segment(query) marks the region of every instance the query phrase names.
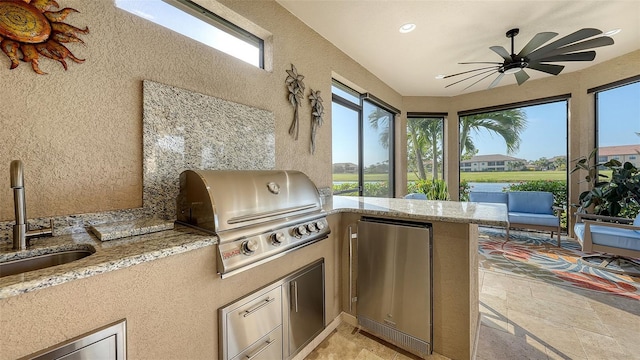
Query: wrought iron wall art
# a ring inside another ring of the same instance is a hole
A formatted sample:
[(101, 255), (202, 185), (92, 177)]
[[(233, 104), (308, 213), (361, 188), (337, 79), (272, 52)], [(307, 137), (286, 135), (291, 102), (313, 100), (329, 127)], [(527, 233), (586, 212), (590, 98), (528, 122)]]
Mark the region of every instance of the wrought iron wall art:
[(298, 109), (302, 104), (302, 98), (304, 94), (305, 86), (303, 82), (304, 76), (298, 74), (297, 70), (293, 64), (291, 64), (291, 70), (286, 70), (288, 75), (286, 79), (286, 84), (289, 91), (289, 101), (294, 109), (294, 116), (291, 125), (289, 129), (289, 134), (293, 136), (296, 141), (298, 139), (299, 131), (299, 120)]
[(315, 140), (317, 128), (321, 126), (323, 121), (322, 117), (324, 112), (323, 101), (321, 97), (321, 93), (319, 90), (314, 92), (311, 88), (311, 93), (309, 96), (310, 101), (312, 110), (311, 115), (311, 141), (310, 148), (311, 154), (315, 154)]
[(86, 60), (75, 57), (63, 43), (85, 43), (79, 38), (79, 34), (87, 34), (89, 31), (88, 27), (81, 29), (63, 22), (68, 15), (78, 11), (69, 7), (58, 11), (52, 11), (60, 7), (55, 0), (0, 0), (0, 48), (11, 61), (10, 69), (17, 68), (20, 60), (31, 63), (33, 71), (39, 74), (47, 74), (39, 68), (39, 55), (58, 61), (67, 70), (66, 57), (77, 63), (82, 63)]

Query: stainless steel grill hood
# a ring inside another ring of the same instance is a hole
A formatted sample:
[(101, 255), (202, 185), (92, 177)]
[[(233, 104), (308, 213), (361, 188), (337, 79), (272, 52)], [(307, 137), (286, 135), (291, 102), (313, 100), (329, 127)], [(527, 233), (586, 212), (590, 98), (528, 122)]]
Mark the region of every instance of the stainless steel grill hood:
[(218, 254), (218, 272), (224, 277), (245, 269), (262, 263), (300, 247), (326, 238), (330, 231), (317, 188), (307, 176), (299, 171), (271, 170), (222, 171), (214, 170), (186, 170), (180, 176), (180, 190), (177, 200), (177, 221), (217, 235), (219, 239)]

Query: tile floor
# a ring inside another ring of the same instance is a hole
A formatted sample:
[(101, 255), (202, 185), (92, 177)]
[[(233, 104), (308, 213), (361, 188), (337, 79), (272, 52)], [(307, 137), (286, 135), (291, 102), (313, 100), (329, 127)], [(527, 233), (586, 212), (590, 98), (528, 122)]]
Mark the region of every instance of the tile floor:
[[(480, 270), (480, 295), (481, 327), (476, 360), (547, 359), (625, 360), (640, 359), (640, 301), (597, 292), (550, 284), (521, 277)], [(374, 360), (385, 359), (392, 360), (415, 359), (412, 355), (381, 341), (349, 325), (343, 323), (308, 356), (307, 360), (341, 359)], [(431, 358), (435, 360), (447, 359), (435, 353)]]

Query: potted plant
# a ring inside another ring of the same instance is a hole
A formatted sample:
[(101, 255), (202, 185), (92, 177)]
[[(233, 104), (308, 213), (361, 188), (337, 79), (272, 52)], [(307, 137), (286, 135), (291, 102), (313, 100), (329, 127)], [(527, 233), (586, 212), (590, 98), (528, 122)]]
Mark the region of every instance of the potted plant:
[[(584, 180), (590, 184), (590, 189), (581, 193), (579, 197), (578, 211), (583, 212), (592, 207), (594, 214), (607, 216), (633, 218), (640, 212), (640, 171), (636, 166), (629, 162), (622, 163), (614, 158), (602, 163), (596, 162), (597, 147), (588, 156), (577, 159), (575, 166), (571, 173), (582, 170), (587, 172)], [(611, 177), (602, 173), (607, 170), (611, 171)]]

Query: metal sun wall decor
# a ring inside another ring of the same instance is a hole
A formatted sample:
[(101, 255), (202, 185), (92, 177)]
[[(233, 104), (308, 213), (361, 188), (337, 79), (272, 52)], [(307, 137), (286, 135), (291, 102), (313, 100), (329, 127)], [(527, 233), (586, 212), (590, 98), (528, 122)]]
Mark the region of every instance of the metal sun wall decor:
[(39, 55), (58, 61), (67, 70), (66, 57), (77, 63), (82, 63), (86, 60), (76, 58), (62, 43), (84, 43), (78, 36), (89, 32), (88, 27), (81, 29), (63, 22), (68, 15), (78, 11), (69, 7), (58, 11), (51, 11), (60, 7), (55, 0), (0, 0), (0, 46), (2, 50), (11, 61), (10, 69), (14, 69), (19, 65), (19, 61), (30, 62), (33, 70), (39, 74), (47, 74), (39, 68)]
[(297, 73), (297, 70), (293, 64), (291, 64), (291, 70), (286, 70), (288, 75), (286, 79), (286, 84), (289, 91), (289, 101), (294, 109), (294, 115), (293, 120), (289, 129), (289, 134), (293, 136), (295, 131), (295, 135), (294, 139), (297, 140), (299, 133), (299, 124), (298, 107), (302, 106), (302, 98), (304, 93), (305, 87), (303, 82), (304, 76)]
[(324, 108), (322, 103), (323, 101), (320, 95), (321, 92), (319, 90), (314, 92), (311, 88), (311, 94), (309, 95), (309, 99), (311, 103), (312, 110), (311, 117), (311, 141), (310, 148), (311, 154), (315, 154), (315, 139), (317, 128), (321, 126), (323, 122), (323, 118)]

